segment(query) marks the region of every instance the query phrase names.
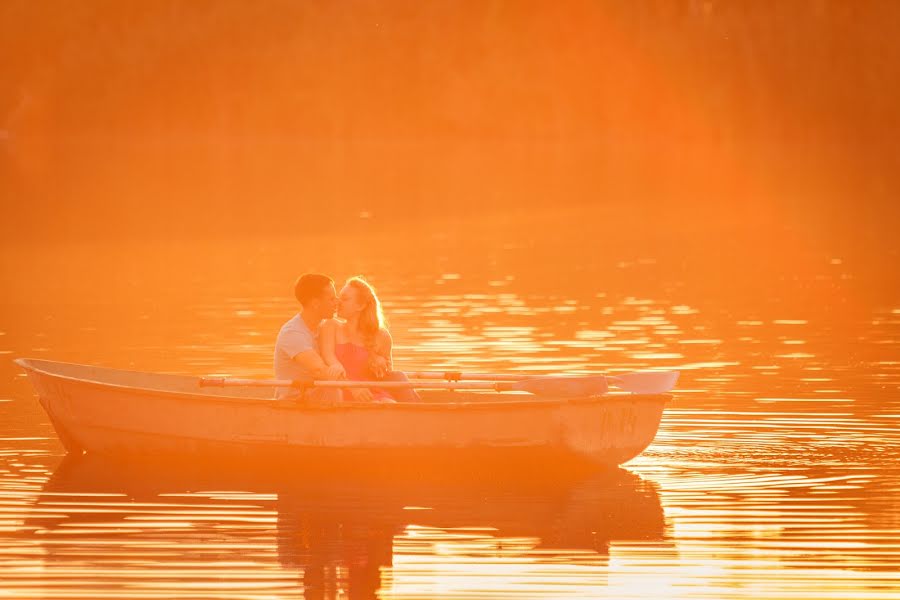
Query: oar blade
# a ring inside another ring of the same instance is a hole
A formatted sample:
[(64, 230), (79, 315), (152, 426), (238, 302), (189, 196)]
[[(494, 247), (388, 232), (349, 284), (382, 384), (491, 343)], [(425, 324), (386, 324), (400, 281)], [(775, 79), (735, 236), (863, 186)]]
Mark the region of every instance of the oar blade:
[(603, 395), (608, 391), (608, 384), (604, 376), (588, 376), (586, 377), (537, 377), (515, 382), (510, 385), (510, 389), (527, 392), (541, 396), (570, 398)]
[(679, 376), (679, 371), (647, 371), (622, 374), (611, 378), (613, 383), (622, 389), (633, 393), (642, 394), (656, 394), (668, 392), (674, 388)]

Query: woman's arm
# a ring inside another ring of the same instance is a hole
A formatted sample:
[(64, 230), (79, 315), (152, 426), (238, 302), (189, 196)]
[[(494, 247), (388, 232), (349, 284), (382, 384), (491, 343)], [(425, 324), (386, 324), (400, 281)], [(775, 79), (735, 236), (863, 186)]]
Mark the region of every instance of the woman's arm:
[(393, 370), (392, 361), (392, 339), (388, 330), (382, 327), (376, 335), (374, 344), (373, 351), (370, 355), (369, 365), (370, 369), (376, 377), (381, 378), (388, 372)]

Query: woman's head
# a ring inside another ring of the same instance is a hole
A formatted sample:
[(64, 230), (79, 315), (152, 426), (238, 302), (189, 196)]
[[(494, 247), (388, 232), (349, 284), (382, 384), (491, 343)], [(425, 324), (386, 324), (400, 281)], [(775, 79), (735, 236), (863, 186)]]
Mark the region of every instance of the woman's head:
[(338, 316), (348, 320), (358, 316), (358, 328), (367, 344), (374, 343), (374, 338), (380, 328), (384, 326), (384, 319), (381, 304), (373, 287), (360, 276), (349, 278), (341, 290), (337, 312)]

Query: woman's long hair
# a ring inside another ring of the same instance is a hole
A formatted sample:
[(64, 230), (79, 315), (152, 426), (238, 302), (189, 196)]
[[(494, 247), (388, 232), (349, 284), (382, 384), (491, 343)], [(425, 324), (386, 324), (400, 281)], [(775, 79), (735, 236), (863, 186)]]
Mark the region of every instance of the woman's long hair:
[(358, 321), (358, 328), (365, 344), (370, 350), (374, 347), (377, 333), (386, 324), (381, 304), (373, 287), (360, 276), (355, 276), (347, 280), (346, 284), (357, 290), (359, 301), (364, 305)]

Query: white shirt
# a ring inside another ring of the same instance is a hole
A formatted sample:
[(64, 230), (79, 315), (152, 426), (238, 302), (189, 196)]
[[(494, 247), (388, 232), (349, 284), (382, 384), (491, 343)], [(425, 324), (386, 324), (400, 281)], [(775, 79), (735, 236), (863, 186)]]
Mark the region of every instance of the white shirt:
[[(294, 380), (308, 378), (310, 374), (292, 359), (300, 353), (311, 350), (317, 350), (316, 342), (317, 332), (311, 332), (299, 313), (283, 325), (277, 337), (274, 355), (274, 371), (276, 379)], [(289, 388), (279, 388), (275, 391), (277, 397), (294, 394), (296, 390)]]

